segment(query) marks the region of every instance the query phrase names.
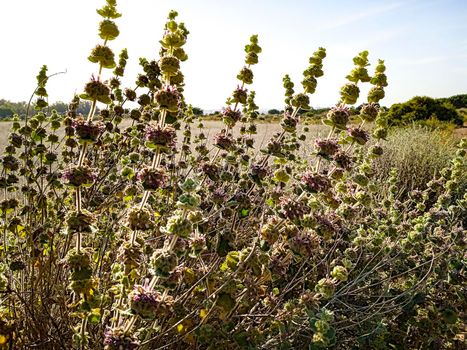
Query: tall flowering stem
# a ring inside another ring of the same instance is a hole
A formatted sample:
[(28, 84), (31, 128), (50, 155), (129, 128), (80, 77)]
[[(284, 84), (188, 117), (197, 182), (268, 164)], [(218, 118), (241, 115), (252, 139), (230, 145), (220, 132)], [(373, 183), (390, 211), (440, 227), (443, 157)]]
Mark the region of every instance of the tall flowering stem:
[[(97, 107), (97, 101), (108, 105), (111, 101), (109, 87), (101, 79), (102, 69), (115, 67), (114, 54), (107, 45), (107, 41), (114, 40), (119, 34), (118, 28), (113, 19), (122, 16), (116, 11), (116, 0), (107, 0), (105, 6), (97, 11), (103, 19), (99, 25), (99, 35), (104, 42), (93, 48), (88, 58), (92, 62), (98, 64), (97, 77), (92, 76), (90, 81), (85, 85), (84, 92), (80, 97), (91, 101), (91, 107), (87, 118), (78, 117), (72, 121), (72, 126), (79, 141), (80, 147), (77, 164), (64, 171), (63, 178), (66, 184), (74, 188), (75, 196), (75, 210), (69, 212), (67, 216), (67, 229), (69, 234), (76, 234), (76, 248), (69, 251), (65, 260), (72, 272), (70, 286), (76, 295), (84, 296), (82, 300), (86, 300), (86, 296), (93, 292), (93, 285), (91, 263), (88, 251), (82, 249), (83, 234), (92, 232), (95, 221), (93, 214), (82, 208), (82, 188), (92, 186), (96, 177), (94, 169), (85, 165), (86, 154), (89, 146), (95, 142), (104, 130), (102, 123), (92, 121)], [(83, 349), (88, 343), (86, 332), (87, 316), (84, 316), (80, 325), (76, 330), (75, 340), (79, 345)]]
[[(141, 170), (138, 174), (138, 179), (143, 186), (144, 190), (141, 201), (138, 206), (130, 210), (127, 221), (131, 230), (130, 246), (137, 250), (136, 243), (138, 231), (152, 228), (152, 224), (146, 225), (151, 219), (151, 215), (146, 205), (153, 191), (163, 187), (166, 180), (165, 170), (160, 168), (163, 155), (174, 151), (176, 134), (174, 128), (166, 124), (167, 113), (178, 114), (183, 102), (181, 93), (183, 82), (182, 75), (180, 71), (180, 61), (184, 61), (187, 57), (182, 48), (189, 33), (183, 23), (176, 23), (177, 12), (170, 11), (166, 25), (164, 36), (161, 42), (162, 46), (161, 55), (158, 66), (163, 76), (163, 85), (155, 92), (153, 104), (158, 109), (159, 115), (157, 126), (147, 125), (145, 132), (145, 146), (155, 151), (150, 165)], [(159, 251), (159, 255), (155, 258), (157, 262), (166, 261), (171, 257), (172, 251), (177, 241), (177, 235), (174, 234), (169, 242)], [(147, 286), (143, 290), (145, 295), (147, 294), (149, 299), (142, 298), (142, 300), (152, 300), (153, 290), (159, 280), (160, 275), (156, 273)], [(128, 334), (140, 315), (136, 312), (121, 328), (123, 334)], [(118, 309), (115, 318), (114, 329), (118, 329), (120, 315)], [(165, 292), (161, 297), (161, 303), (169, 301)], [(185, 210), (181, 215), (181, 220), (187, 220)], [(123, 294), (118, 303), (118, 308), (122, 306), (123, 300)]]

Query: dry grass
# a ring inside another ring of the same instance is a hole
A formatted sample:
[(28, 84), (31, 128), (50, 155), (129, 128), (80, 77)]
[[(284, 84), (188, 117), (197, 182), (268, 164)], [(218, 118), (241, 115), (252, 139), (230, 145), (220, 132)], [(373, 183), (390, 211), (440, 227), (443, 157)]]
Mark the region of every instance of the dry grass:
[[(259, 122), (257, 125), (258, 133), (254, 135), (255, 143), (258, 148), (262, 148), (272, 136), (274, 133), (281, 132), (282, 129), (279, 123)], [(225, 125), (220, 121), (202, 121), (203, 128), (193, 127), (198, 124), (194, 122), (192, 129), (192, 135), (196, 136), (203, 132), (206, 137), (209, 145), (214, 135), (222, 129)], [(305, 152), (311, 151), (311, 141), (319, 137), (325, 137), (327, 134), (328, 127), (323, 125), (308, 125), (309, 131), (305, 133), (307, 137), (305, 144)], [(4, 148), (7, 142), (8, 136), (11, 130), (12, 122), (0, 122), (0, 149)], [(131, 125), (132, 121), (130, 120), (124, 120), (119, 127), (122, 130)], [(234, 128), (234, 136), (239, 136), (239, 127)], [(299, 132), (303, 133), (304, 126), (300, 125), (299, 127)], [(182, 137), (182, 131), (178, 131), (179, 141)], [(63, 130), (58, 131), (59, 136), (63, 136)]]

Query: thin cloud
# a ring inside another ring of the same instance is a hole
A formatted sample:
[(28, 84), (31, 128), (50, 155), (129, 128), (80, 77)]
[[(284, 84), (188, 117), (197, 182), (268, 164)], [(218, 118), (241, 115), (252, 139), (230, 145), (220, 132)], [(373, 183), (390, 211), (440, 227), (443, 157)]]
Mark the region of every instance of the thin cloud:
[(388, 12), (400, 7), (405, 3), (399, 2), (396, 3), (394, 3), (370, 9), (366, 11), (361, 12), (347, 15), (345, 17), (339, 18), (333, 21), (328, 21), (324, 24), (319, 26), (318, 31), (325, 31), (332, 30), (338, 28), (347, 26), (351, 24), (372, 16)]

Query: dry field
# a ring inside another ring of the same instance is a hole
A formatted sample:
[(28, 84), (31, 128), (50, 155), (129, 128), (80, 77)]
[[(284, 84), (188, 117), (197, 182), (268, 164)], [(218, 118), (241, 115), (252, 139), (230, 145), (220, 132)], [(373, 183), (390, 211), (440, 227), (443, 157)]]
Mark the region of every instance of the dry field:
[[(257, 123), (258, 132), (255, 136), (256, 146), (260, 148), (267, 143), (274, 133), (281, 132), (282, 130), (281, 126), (277, 123), (260, 123)], [(209, 145), (214, 136), (214, 135), (224, 127), (224, 125), (221, 121), (214, 121), (211, 120), (207, 121), (202, 121), (203, 128), (196, 127), (200, 124), (196, 122), (192, 124), (192, 135), (195, 136), (203, 132), (206, 137)], [(307, 137), (307, 141), (309, 141), (321, 136), (326, 136), (329, 129), (329, 127), (322, 125), (308, 125), (309, 131), (306, 133)], [(12, 122), (0, 122), (0, 148), (2, 153), (11, 129)], [(131, 125), (132, 121), (130, 120), (124, 120), (120, 126), (121, 130)], [(234, 129), (234, 136), (239, 135), (239, 126)], [(182, 136), (182, 131), (178, 131), (179, 141)], [(306, 152), (311, 149), (306, 147), (309, 142), (305, 142)], [(304, 126), (300, 125), (298, 130), (302, 131)], [(59, 131), (59, 135), (63, 135), (63, 132)]]

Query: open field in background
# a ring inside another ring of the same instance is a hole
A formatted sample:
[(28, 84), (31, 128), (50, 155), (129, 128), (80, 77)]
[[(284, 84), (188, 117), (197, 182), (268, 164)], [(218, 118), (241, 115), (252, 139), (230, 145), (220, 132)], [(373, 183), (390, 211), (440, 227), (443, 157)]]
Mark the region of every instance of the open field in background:
[[(283, 131), (279, 123), (259, 122), (257, 125), (257, 134), (254, 136), (256, 148), (262, 148), (273, 135), (274, 134)], [(205, 120), (200, 122), (203, 124), (203, 128), (198, 128), (199, 122), (192, 123), (192, 136), (194, 137), (202, 133), (206, 136), (207, 144), (211, 144), (215, 134), (226, 126), (220, 121)], [(311, 148), (306, 145), (318, 137), (325, 137), (329, 131), (329, 129), (326, 125), (317, 125), (299, 125), (297, 130), (302, 131), (304, 127), (308, 127), (309, 130), (306, 134), (308, 139), (304, 142), (306, 151), (311, 151)], [(2, 151), (6, 144), (8, 136), (11, 131), (12, 122), (0, 122), (0, 147)], [(120, 130), (123, 130), (132, 124), (132, 120), (125, 118), (119, 126)], [(184, 125), (182, 123), (182, 128), (177, 133), (177, 138), (180, 143), (183, 138), (182, 134)], [(233, 136), (239, 136), (239, 125), (233, 129)], [(63, 130), (58, 131), (59, 136), (63, 136), (64, 134)]]

